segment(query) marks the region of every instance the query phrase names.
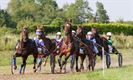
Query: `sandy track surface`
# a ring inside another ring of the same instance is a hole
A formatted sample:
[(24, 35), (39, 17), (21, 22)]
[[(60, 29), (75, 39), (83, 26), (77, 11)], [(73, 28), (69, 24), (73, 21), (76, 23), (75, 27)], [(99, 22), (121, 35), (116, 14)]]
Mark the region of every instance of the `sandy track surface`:
[[(46, 64), (48, 65), (44, 66), (46, 67), (42, 66), (42, 70), (40, 72), (38, 71), (37, 73), (33, 73), (33, 68), (32, 70), (33, 65), (27, 65), (26, 67), (26, 71), (24, 75), (21, 75), (17, 72), (19, 72), (19, 65), (17, 70), (16, 70), (14, 75), (11, 74), (10, 66), (0, 66), (0, 80), (60, 80), (60, 76), (65, 76), (67, 74), (71, 74), (69, 75), (74, 74), (76, 74), (81, 73), (79, 72), (77, 73), (75, 70), (73, 74), (71, 71), (70, 70), (70, 65), (68, 62), (67, 67), (67, 73), (65, 74), (60, 74), (59, 72), (59, 68), (57, 63), (56, 68), (55, 74), (51, 74), (50, 71), (49, 63)], [(113, 58), (112, 61), (111, 67), (118, 67), (117, 58)], [(98, 61), (100, 62), (97, 62), (95, 69), (96, 70), (101, 70), (102, 68), (102, 61)], [(133, 65), (133, 63), (130, 59), (128, 60), (127, 58), (125, 61), (124, 59), (123, 65)], [(81, 72), (88, 72), (90, 71), (85, 68), (85, 70)], [(83, 65), (86, 66), (86, 64)], [(106, 66), (105, 67), (106, 69)]]

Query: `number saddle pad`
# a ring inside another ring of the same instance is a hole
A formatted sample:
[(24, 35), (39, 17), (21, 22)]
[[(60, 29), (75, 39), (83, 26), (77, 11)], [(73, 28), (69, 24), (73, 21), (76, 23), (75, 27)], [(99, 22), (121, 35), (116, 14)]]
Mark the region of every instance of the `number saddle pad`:
[(79, 51), (80, 54), (84, 54), (84, 51), (81, 47)]

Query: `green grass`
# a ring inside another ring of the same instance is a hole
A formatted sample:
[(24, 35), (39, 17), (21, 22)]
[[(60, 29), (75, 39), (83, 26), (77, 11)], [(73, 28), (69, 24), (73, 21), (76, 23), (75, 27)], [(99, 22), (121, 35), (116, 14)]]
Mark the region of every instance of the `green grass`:
[[(0, 51), (0, 66), (5, 66), (10, 65), (11, 61), (11, 56), (13, 53), (13, 51)], [(33, 62), (33, 57), (31, 56), (29, 56), (27, 62), (27, 64), (32, 64)], [(17, 57), (17, 64), (21, 64), (22, 60), (21, 57)]]
[(89, 72), (75, 73), (64, 75), (60, 77), (60, 80), (133, 80), (133, 75), (132, 77), (133, 73), (133, 66), (124, 66), (126, 67), (118, 68), (105, 69), (104, 74), (104, 76), (102, 70), (98, 70), (93, 72)]

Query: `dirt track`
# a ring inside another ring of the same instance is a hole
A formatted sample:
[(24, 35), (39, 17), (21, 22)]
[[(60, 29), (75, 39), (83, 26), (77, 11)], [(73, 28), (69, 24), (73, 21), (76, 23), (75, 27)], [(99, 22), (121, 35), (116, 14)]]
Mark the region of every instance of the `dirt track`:
[[(19, 70), (16, 70), (15, 74), (13, 76), (10, 71), (10, 66), (1, 66), (0, 69), (1, 70), (0, 73), (0, 80), (59, 80), (60, 78), (60, 76), (65, 76), (67, 74), (78, 74), (77, 72), (71, 73), (70, 70), (69, 63), (67, 66), (67, 73), (65, 74), (60, 74), (59, 72), (59, 68), (57, 64), (56, 67), (56, 72), (55, 74), (51, 74), (50, 71), (49, 63), (47, 63), (47, 66), (43, 67), (42, 65), (42, 69), (41, 72), (33, 73), (32, 69), (33, 65), (27, 65), (26, 69), (26, 73), (23, 75), (19, 75)], [(112, 61), (111, 67), (116, 67), (118, 66), (117, 59), (118, 58), (113, 58)], [(95, 70), (103, 69), (102, 68), (102, 62), (100, 61), (98, 62), (97, 62)], [(131, 61), (127, 59), (127, 60), (124, 61), (123, 65), (133, 65), (132, 61)], [(90, 72), (86, 69), (82, 72), (85, 72), (87, 71)], [(85, 63), (84, 66), (86, 66)]]

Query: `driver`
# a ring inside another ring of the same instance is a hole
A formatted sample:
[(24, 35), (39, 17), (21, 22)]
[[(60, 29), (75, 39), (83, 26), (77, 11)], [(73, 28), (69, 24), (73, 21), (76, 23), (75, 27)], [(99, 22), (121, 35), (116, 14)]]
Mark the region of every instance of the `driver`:
[(108, 45), (110, 53), (112, 53), (113, 47), (112, 46), (113, 42), (111, 38), (112, 37), (112, 33), (111, 32), (107, 32), (106, 37), (107, 35)]

